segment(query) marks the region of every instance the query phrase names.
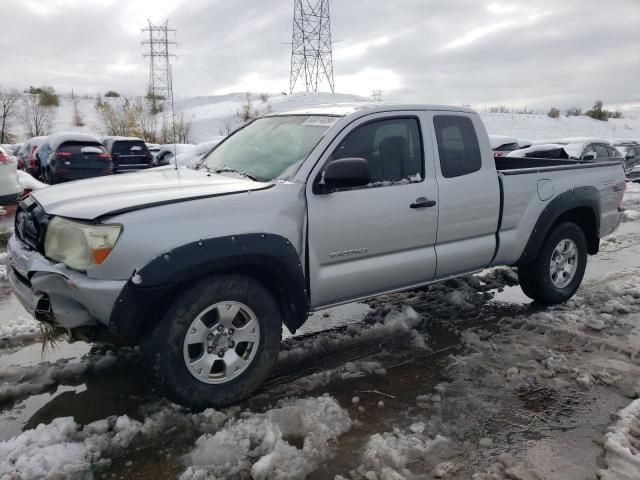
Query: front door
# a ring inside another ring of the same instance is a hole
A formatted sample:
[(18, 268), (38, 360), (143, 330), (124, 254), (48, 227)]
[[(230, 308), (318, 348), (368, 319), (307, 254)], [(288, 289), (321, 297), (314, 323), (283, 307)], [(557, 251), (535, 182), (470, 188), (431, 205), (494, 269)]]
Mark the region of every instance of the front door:
[[(434, 278), (436, 267), (435, 247), (438, 216), (438, 192), (434, 173), (430, 135), (423, 135), (420, 116), (413, 112), (391, 118), (382, 114), (368, 116), (355, 122), (336, 139), (312, 175), (307, 187), (307, 195), (309, 218), (309, 270), (312, 308), (317, 308), (379, 293), (425, 283)], [(326, 194), (313, 194), (313, 183), (319, 179), (325, 166), (334, 159), (356, 157), (367, 159), (371, 172), (371, 183), (364, 187), (350, 188)], [(430, 148), (423, 148), (425, 140)]]

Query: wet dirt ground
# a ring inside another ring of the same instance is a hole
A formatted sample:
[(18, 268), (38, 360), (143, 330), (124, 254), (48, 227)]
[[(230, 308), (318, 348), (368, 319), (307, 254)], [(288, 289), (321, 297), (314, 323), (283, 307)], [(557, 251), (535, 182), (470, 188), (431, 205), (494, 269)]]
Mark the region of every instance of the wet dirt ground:
[[(407, 462), (401, 478), (472, 478), (472, 474), (493, 468), (500, 470), (493, 478), (534, 479), (595, 479), (602, 464), (601, 439), (611, 421), (610, 415), (630, 403), (629, 394), (614, 385), (596, 384), (587, 389), (573, 383), (556, 389), (539, 382), (508, 389), (497, 383), (492, 390), (483, 376), (495, 367), (456, 370), (457, 360), (470, 353), (468, 334), (478, 335), (486, 342), (504, 345), (537, 342), (535, 326), (517, 328), (513, 325), (541, 312), (515, 285), (500, 282), (497, 287), (472, 292), (463, 306), (442, 296), (457, 289), (455, 282), (438, 290), (429, 289), (377, 298), (365, 304), (352, 304), (314, 314), (295, 336), (287, 335), (283, 341), (284, 352), (315, 339), (349, 337), (349, 326), (365, 325), (394, 308), (409, 305), (424, 318), (417, 329), (427, 345), (420, 349), (411, 348), (416, 338), (404, 330), (390, 336), (358, 338), (347, 345), (331, 342), (291, 358), (284, 354), (268, 384), (240, 407), (258, 413), (285, 397), (330, 394), (347, 410), (355, 425), (337, 441), (335, 456), (311, 474), (309, 479), (364, 478), (359, 470), (367, 440), (377, 433), (408, 429), (412, 424), (438, 419), (440, 432), (454, 441), (446, 453)], [(70, 415), (82, 425), (113, 415), (127, 415), (134, 419), (144, 419), (143, 407), (163, 399), (134, 352), (125, 360), (103, 371), (54, 382), (33, 394), (19, 395), (0, 404), (0, 441), (10, 439), (24, 430)], [(140, 443), (112, 458), (111, 464), (97, 471), (95, 477), (133, 479), (177, 478), (185, 468), (183, 455), (191, 449), (199, 433), (184, 429)], [(637, 223), (624, 223), (619, 234), (630, 235), (631, 239), (590, 259), (583, 289), (594, 292), (603, 285), (636, 275), (632, 270), (640, 266), (640, 240)], [(0, 350), (0, 385), (3, 370), (17, 367), (38, 369), (62, 359), (78, 360), (93, 348), (84, 342), (67, 343), (63, 340), (43, 354), (39, 342)], [(570, 356), (576, 365), (593, 354), (595, 346), (579, 350), (571, 334), (553, 333), (548, 329), (538, 334), (541, 348)], [(5, 280), (0, 282), (0, 324), (27, 315), (7, 287)], [(379, 362), (381, 372), (344, 377), (345, 364), (366, 360)], [(637, 361), (618, 353), (605, 353), (603, 358), (620, 362), (634, 372)], [(9, 214), (0, 220), (0, 242), (11, 232), (11, 219)], [(301, 384), (305, 379), (336, 370), (340, 372), (321, 382)], [(439, 476), (435, 464), (451, 464), (447, 474)], [(444, 383), (448, 393), (435, 395)], [(416, 398), (427, 395), (430, 399), (420, 402)], [(471, 398), (478, 393), (481, 404)]]

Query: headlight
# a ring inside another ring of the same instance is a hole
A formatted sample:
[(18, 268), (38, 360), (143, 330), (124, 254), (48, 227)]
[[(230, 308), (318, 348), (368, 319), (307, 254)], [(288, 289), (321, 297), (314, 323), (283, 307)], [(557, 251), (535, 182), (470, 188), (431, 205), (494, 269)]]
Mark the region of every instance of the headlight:
[(104, 262), (114, 247), (123, 229), (120, 225), (94, 225), (75, 222), (59, 217), (54, 217), (48, 224), (45, 240), (45, 255), (50, 259), (64, 263), (68, 267), (78, 270), (86, 270), (91, 267), (99, 265)]

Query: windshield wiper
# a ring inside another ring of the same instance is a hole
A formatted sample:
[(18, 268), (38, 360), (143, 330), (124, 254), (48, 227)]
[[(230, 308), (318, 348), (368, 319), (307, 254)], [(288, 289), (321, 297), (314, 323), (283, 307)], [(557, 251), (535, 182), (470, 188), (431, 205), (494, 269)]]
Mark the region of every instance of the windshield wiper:
[(247, 178), (248, 178), (253, 181), (258, 182), (260, 181), (257, 178), (252, 175), (234, 168), (229, 167), (225, 167), (217, 169), (211, 169), (208, 167), (206, 167), (209, 171), (216, 174), (225, 173), (235, 173)]

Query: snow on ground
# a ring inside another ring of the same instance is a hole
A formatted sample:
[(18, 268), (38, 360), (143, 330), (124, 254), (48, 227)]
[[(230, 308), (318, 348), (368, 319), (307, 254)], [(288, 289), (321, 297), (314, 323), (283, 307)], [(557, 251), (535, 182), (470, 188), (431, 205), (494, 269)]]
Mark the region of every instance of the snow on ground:
[(632, 114), (630, 118), (620, 119), (611, 119), (605, 122), (592, 119), (588, 117), (566, 117), (562, 116), (556, 119), (550, 118), (546, 115), (523, 114), (485, 113), (480, 112), (481, 116), (489, 133), (511, 136), (521, 140), (535, 141), (569, 137), (627, 138), (640, 140), (640, 117), (636, 114)]
[[(13, 347), (26, 344), (32, 343), (39, 340), (41, 336), (40, 331), (40, 323), (28, 315), (19, 315), (14, 318), (8, 319), (0, 323), (0, 349)], [(0, 265), (3, 269), (7, 267)]]
[(628, 182), (626, 185), (626, 189), (622, 206), (628, 209), (640, 210), (640, 183)]
[(606, 468), (599, 471), (599, 479), (604, 480), (636, 480), (640, 478), (640, 399), (634, 401), (627, 407), (617, 414), (618, 419), (615, 424), (610, 427), (609, 431), (605, 436), (604, 443)]
[(125, 415), (121, 416), (113, 416), (81, 426), (70, 417), (57, 418), (48, 424), (40, 424), (34, 429), (25, 431), (16, 437), (0, 443), (0, 479), (30, 479), (92, 478), (92, 471), (110, 464), (110, 457), (120, 454), (138, 440), (155, 437), (177, 427), (196, 429), (202, 432), (209, 432), (218, 430), (234, 411), (220, 412), (211, 409), (195, 414), (186, 413), (176, 405), (168, 405), (149, 415), (143, 422), (134, 420)]
[[(277, 407), (262, 414), (246, 414), (230, 421), (222, 428), (214, 433), (203, 434), (196, 442), (195, 448), (184, 459), (189, 466), (179, 480), (200, 480), (214, 478), (251, 478), (255, 480), (280, 480), (304, 478), (333, 455), (332, 445), (338, 437), (350, 429), (351, 421), (347, 412), (330, 396), (281, 401)], [(291, 444), (291, 440), (303, 441), (300, 448)]]
[[(560, 117), (554, 120), (545, 115), (527, 114), (487, 113), (479, 112), (490, 134), (504, 135), (527, 140), (542, 140), (553, 138), (583, 136), (611, 138), (635, 138), (640, 140), (640, 119), (637, 114), (629, 113), (629, 118), (614, 119), (604, 122), (585, 117)], [(234, 93), (225, 95), (177, 98), (175, 104), (176, 112), (183, 114), (185, 118), (192, 121), (192, 142), (197, 143), (208, 141), (219, 135), (226, 135), (241, 124), (236, 115), (246, 100), (246, 93)], [(250, 97), (253, 110), (261, 114), (303, 108), (311, 105), (369, 101), (369, 99), (349, 94), (268, 94), (264, 102), (262, 94), (252, 93)], [(95, 98), (78, 98), (79, 109), (85, 124), (80, 128), (73, 125), (73, 104), (69, 95), (60, 95), (60, 106), (56, 110), (52, 131), (77, 131), (87, 133), (105, 133), (95, 109)], [(18, 124), (14, 124), (11, 131), (23, 137), (22, 127)]]

